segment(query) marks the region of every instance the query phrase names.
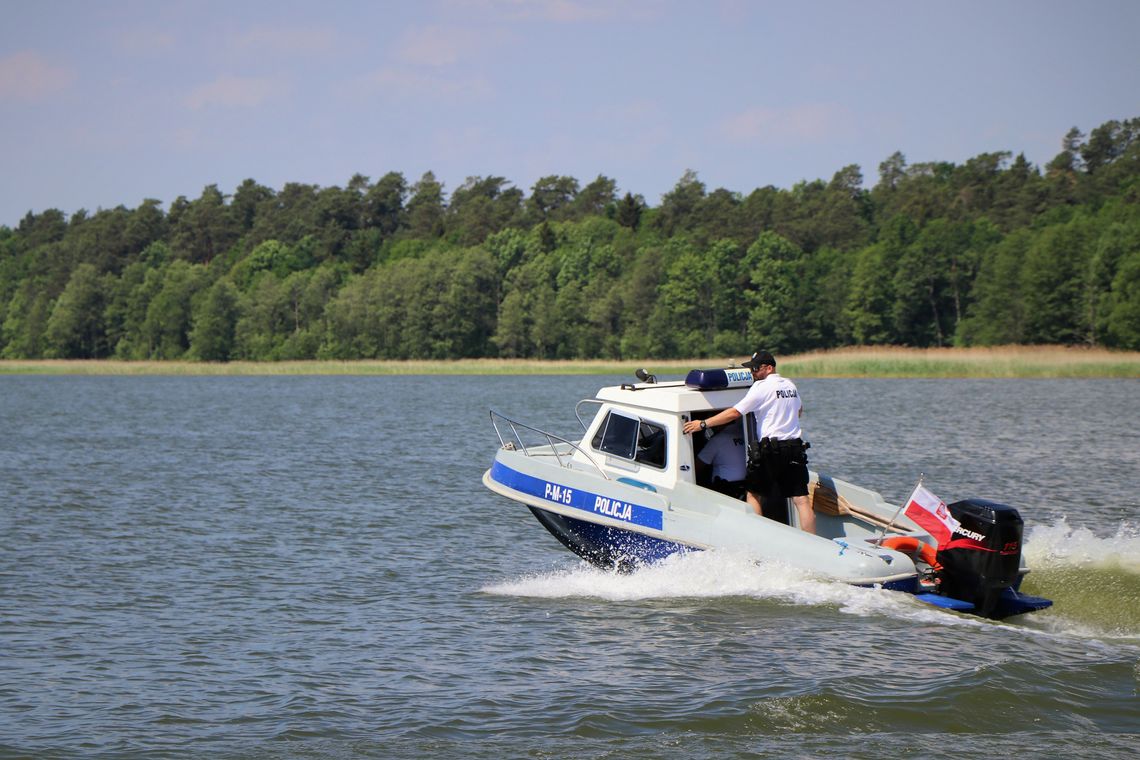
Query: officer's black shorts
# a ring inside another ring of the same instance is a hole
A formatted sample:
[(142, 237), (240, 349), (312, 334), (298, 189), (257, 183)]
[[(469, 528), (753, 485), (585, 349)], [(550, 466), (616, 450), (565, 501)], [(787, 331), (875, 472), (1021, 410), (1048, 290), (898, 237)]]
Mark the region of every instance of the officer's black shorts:
[(785, 498), (808, 495), (809, 472), (806, 463), (789, 463), (769, 460), (765, 462), (765, 466), (749, 471), (748, 482), (748, 490), (754, 493), (765, 495), (772, 493), (774, 488), (778, 488), (779, 496)]

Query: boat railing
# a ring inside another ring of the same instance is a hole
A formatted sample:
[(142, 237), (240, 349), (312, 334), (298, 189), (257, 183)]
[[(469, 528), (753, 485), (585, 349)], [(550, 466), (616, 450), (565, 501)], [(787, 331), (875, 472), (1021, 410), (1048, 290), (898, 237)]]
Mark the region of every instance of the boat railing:
[(588, 430), (588, 425), (587, 420), (583, 418), (582, 411), (584, 406), (594, 405), (598, 407), (590, 417), (591, 421), (604, 403), (599, 399), (582, 399), (575, 407), (575, 415), (581, 426), (584, 433)]
[[(580, 454), (604, 479), (611, 479), (598, 463), (576, 443), (565, 438), (511, 419), (492, 409), (489, 415), (503, 449), (520, 451), (526, 456), (554, 456), (561, 467), (568, 468), (574, 452)], [(545, 446), (533, 443), (529, 446), (523, 439), (523, 432), (545, 439)], [(542, 446), (544, 451), (537, 451)]]

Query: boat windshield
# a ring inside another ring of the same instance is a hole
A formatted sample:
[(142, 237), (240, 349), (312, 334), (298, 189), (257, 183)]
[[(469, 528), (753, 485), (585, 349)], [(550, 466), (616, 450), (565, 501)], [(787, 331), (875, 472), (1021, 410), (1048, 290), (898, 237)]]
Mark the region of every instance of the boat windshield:
[(616, 457), (631, 460), (661, 469), (665, 468), (666, 434), (663, 426), (635, 417), (631, 417), (611, 410), (592, 440), (593, 448)]

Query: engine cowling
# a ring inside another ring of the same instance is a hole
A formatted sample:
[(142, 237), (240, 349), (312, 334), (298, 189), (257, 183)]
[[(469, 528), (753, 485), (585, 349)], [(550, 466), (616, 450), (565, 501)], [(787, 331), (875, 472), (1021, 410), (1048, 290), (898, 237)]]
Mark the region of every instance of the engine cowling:
[(962, 524), (949, 541), (938, 549), (937, 558), (942, 567), (940, 593), (950, 597), (973, 603), (978, 613), (985, 616), (995, 616), (1005, 589), (1016, 589), (1020, 580), (1019, 572), (1023, 529), (1023, 522), (1016, 508), (983, 499), (968, 499), (948, 504), (952, 516)]

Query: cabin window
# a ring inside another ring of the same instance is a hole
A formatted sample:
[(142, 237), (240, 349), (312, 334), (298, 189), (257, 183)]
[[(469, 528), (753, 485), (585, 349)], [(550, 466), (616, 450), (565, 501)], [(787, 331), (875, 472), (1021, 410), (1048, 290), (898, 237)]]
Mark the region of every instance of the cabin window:
[(591, 442), (594, 448), (611, 455), (645, 464), (658, 468), (664, 468), (666, 459), (665, 430), (661, 425), (610, 411)]

